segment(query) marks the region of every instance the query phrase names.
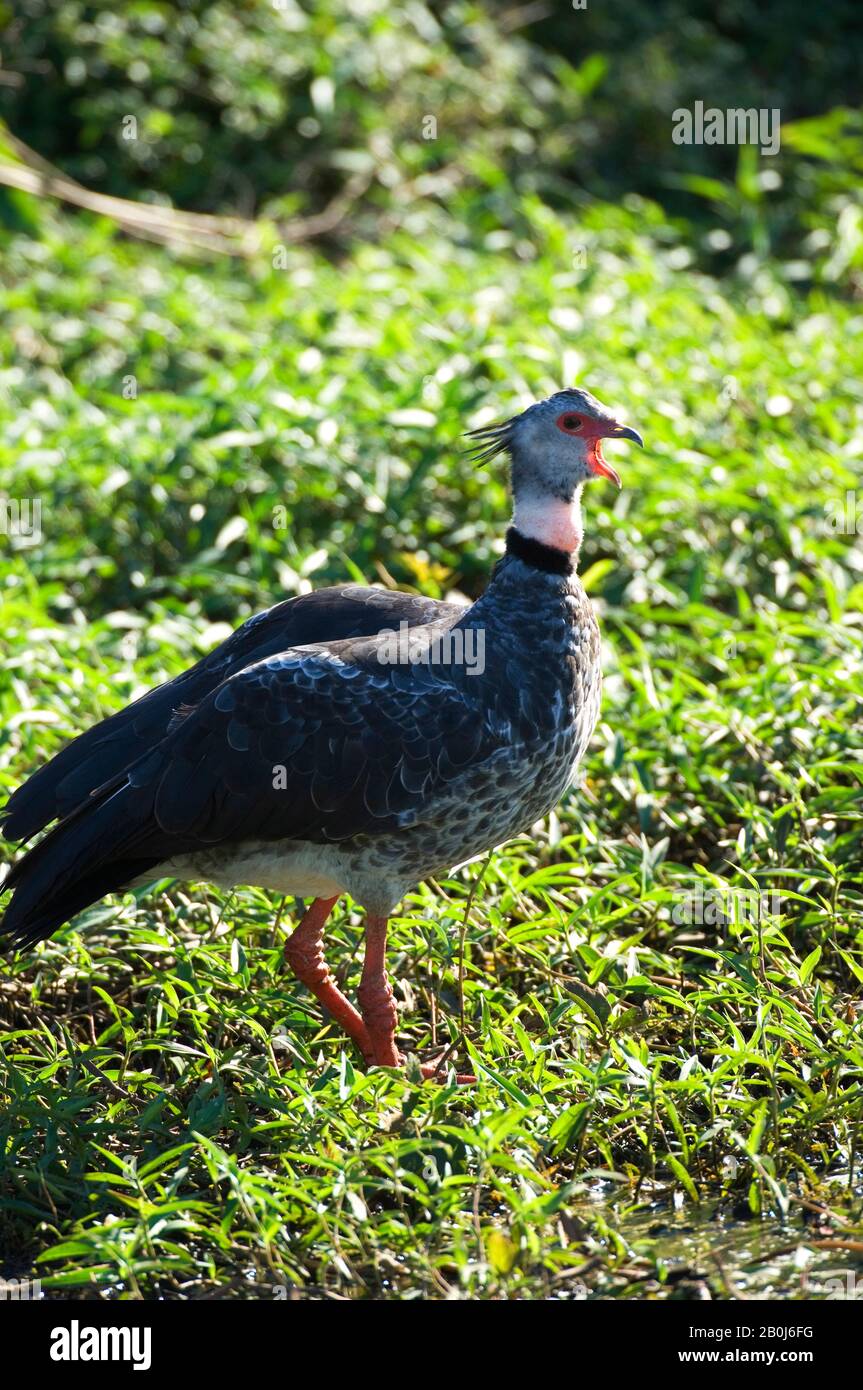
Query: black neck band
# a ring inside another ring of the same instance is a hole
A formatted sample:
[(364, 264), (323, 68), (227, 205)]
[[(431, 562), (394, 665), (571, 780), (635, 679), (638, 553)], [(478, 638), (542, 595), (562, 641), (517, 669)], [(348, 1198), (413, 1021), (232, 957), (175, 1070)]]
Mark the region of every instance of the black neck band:
[(514, 527), (510, 527), (506, 533), (506, 552), (533, 567), (545, 572), (565, 576), (572, 574), (574, 569), (573, 558), (569, 553), (525, 536)]

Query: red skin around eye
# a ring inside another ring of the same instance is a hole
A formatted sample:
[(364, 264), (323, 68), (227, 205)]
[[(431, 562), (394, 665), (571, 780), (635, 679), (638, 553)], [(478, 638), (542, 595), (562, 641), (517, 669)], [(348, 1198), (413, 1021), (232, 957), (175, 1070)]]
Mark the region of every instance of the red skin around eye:
[(557, 426), (563, 433), (590, 440), (598, 439), (606, 436), (608, 432), (608, 422), (578, 415), (579, 425), (574, 429), (567, 428), (563, 422), (572, 417), (573, 412), (566, 412), (557, 418), (555, 422)]
[(577, 429), (568, 429), (563, 422), (571, 416), (573, 412), (567, 412), (557, 418), (556, 423), (557, 427), (563, 432), (570, 435), (577, 435), (582, 438), (591, 439), (601, 438), (607, 435), (609, 427), (609, 422), (582, 416), (578, 417), (580, 423)]
[(607, 477), (620, 486), (620, 479), (616, 472), (605, 460), (602, 453), (600, 440), (608, 433), (607, 423), (600, 420), (579, 416), (580, 424), (577, 429), (567, 429), (563, 422), (569, 417), (569, 412), (558, 417), (555, 422), (557, 426), (563, 433), (585, 439), (589, 443), (585, 461), (590, 471), (596, 475)]

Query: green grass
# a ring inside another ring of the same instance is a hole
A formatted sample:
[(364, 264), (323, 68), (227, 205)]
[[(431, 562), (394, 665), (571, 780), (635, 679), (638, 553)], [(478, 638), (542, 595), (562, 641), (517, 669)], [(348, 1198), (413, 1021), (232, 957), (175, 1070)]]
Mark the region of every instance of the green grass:
[[(41, 214), (36, 236), (5, 235), (0, 294), (7, 330), (0, 342), (0, 493), (42, 499), (43, 538), (36, 547), (3, 540), (0, 787), (10, 789), (69, 736), (185, 666), (252, 610), (308, 586), (353, 578), (476, 595), (499, 549), (508, 512), (501, 470), (475, 471), (461, 453), (461, 430), (577, 378), (644, 434), (647, 449), (618, 455), (625, 490), (590, 489), (582, 567), (604, 627), (606, 685), (602, 718), (578, 786), (543, 827), (494, 855), (464, 920), (475, 867), (408, 897), (392, 927), (390, 958), (406, 1051), (453, 1038), (480, 1078), (475, 1091), (360, 1070), (359, 1060), (279, 962), (293, 908), (260, 892), (178, 887), (98, 905), (36, 952), (0, 967), (0, 1274), (39, 1277), (52, 1295), (266, 1298), (285, 1284), (325, 1297), (693, 1297), (705, 1283), (721, 1298), (735, 1279), (779, 1297), (801, 1294), (800, 1246), (820, 1271), (860, 1269), (863, 934), (862, 555), (859, 536), (830, 528), (831, 510), (861, 489), (863, 311), (837, 291), (802, 291), (767, 259), (720, 283), (684, 267), (687, 233), (635, 198), (627, 209), (593, 207), (577, 221), (527, 200), (518, 212), (529, 232), (517, 246), (435, 217), (335, 263), (292, 249), (288, 268), (195, 265), (115, 238), (104, 224)], [(361, 919), (343, 903), (329, 934), (329, 957), (349, 991), (357, 985)], [(700, 883), (710, 904), (757, 892), (764, 911), (751, 920), (678, 921)]]

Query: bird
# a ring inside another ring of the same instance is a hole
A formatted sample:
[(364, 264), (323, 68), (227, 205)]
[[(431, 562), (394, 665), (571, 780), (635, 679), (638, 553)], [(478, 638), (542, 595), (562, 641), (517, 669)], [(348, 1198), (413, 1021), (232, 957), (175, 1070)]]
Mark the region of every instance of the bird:
[[(3, 949), (32, 947), (102, 896), (162, 879), (256, 886), (311, 902), (285, 944), (287, 964), (360, 1051), (366, 1066), (402, 1067), (406, 1060), (397, 1046), (397, 1010), (385, 960), (388, 922), (406, 892), (527, 830), (559, 802), (582, 760), (597, 721), (601, 692), (600, 629), (576, 569), (583, 531), (581, 503), (584, 484), (598, 478), (622, 482), (601, 451), (604, 439), (644, 441), (585, 389), (571, 386), (535, 402), (505, 420), (468, 431), (470, 465), (487, 466), (500, 454), (509, 459), (513, 511), (503, 551), (480, 598), (469, 605), (351, 583), (286, 599), (252, 617), (193, 667), (78, 736), (13, 792), (0, 814), (5, 839), (23, 842), (52, 827), (11, 866), (0, 891), (13, 893), (0, 928)], [(343, 893), (364, 910), (365, 949), (356, 1007), (338, 987), (323, 953), (326, 921)], [(441, 1058), (419, 1064), (423, 1078), (440, 1078)]]

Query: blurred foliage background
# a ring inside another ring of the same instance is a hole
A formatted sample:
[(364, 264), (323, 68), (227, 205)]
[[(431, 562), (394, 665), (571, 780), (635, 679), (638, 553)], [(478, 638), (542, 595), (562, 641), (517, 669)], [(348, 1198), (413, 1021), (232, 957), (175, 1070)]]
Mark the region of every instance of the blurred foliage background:
[[(819, 311), (828, 300), (846, 313), (863, 295), (863, 117), (855, 105), (863, 22), (852, 0), (820, 8), (781, 0), (762, 15), (741, 4), (661, 0), (634, 13), (619, 6), (392, 4), (379, 0), (248, 0), (244, 3), (0, 0), (0, 117), (10, 132), (92, 190), (201, 212), (259, 218), (266, 234), (248, 261), (160, 255), (56, 204), (0, 186), (11, 390), (18, 397), (5, 457), (68, 521), (27, 564), (76, 581), (71, 592), (93, 609), (163, 592), (174, 571), (233, 547), (229, 589), (270, 555), (351, 545), (352, 562), (367, 572), (382, 542), (397, 581), (456, 579), (474, 593), (490, 563), (486, 526), (503, 508), (499, 480), (466, 478), (440, 455), (497, 383), (501, 410), (601, 362), (604, 390), (639, 395), (669, 372), (667, 408), (698, 417), (715, 399), (714, 446), (728, 448), (735, 423), (757, 431), (763, 406), (739, 375), (763, 374), (771, 351), (805, 376), (812, 352), (782, 340), (810, 297), (806, 334), (832, 336)], [(774, 159), (749, 146), (674, 145), (671, 112), (695, 102), (780, 109), (783, 147)], [(291, 227), (334, 206), (338, 212), (301, 245), (291, 244)], [(235, 603), (222, 585), (201, 587), (214, 614), (228, 617)], [(289, 534), (272, 529), (272, 487), (291, 504)], [(429, 482), (435, 495), (418, 536), (411, 510)], [(73, 521), (83, 489), (89, 489), (90, 524), (82, 537)], [(344, 572), (345, 560), (323, 559), (318, 579)], [(426, 423), (393, 428), (414, 407)], [(118, 526), (126, 531), (123, 557), (113, 552)], [(108, 439), (117, 464), (102, 478)]]
[[(720, 269), (751, 243), (788, 255), (799, 253), (803, 235), (831, 225), (853, 199), (863, 171), (859, 102), (863, 25), (856, 0), (834, 0), (823, 6), (780, 0), (760, 9), (740, 0), (658, 0), (648, 5), (488, 4), (390, 4), (385, 0), (323, 0), (303, 7), (298, 0), (140, 0), (118, 7), (109, 0), (4, 0), (0, 5), (0, 48), (4, 62), (0, 115), (18, 136), (88, 186), (124, 196), (169, 199), (183, 208), (274, 215), (320, 209), (352, 176), (369, 181), (348, 231), (360, 236), (424, 197), (445, 203), (470, 188), (473, 225), (522, 227), (519, 198), (535, 196), (555, 208), (578, 208), (587, 196), (619, 202), (633, 192), (658, 201), (671, 213), (719, 223), (729, 234), (699, 248)], [(669, 139), (670, 112), (700, 100), (707, 105), (779, 109), (786, 153), (778, 185), (772, 162), (760, 180), (754, 159), (732, 146), (674, 146)], [(125, 138), (129, 115), (138, 120), (137, 139)]]

